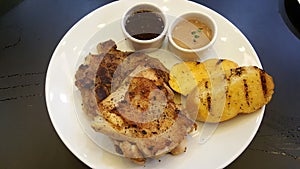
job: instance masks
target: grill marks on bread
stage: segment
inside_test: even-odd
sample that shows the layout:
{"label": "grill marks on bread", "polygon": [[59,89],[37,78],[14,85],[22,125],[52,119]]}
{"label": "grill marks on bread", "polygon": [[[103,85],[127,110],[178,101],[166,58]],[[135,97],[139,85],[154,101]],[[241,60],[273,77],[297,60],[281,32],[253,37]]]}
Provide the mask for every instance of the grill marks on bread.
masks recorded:
{"label": "grill marks on bread", "polygon": [[[245,97],[244,99],[247,103],[248,106],[250,106],[250,102],[256,98],[254,97],[260,95],[258,94],[263,94],[263,97],[267,102],[273,90],[274,85],[270,85],[270,80],[268,81],[266,80],[271,78],[270,77],[265,71],[255,66],[250,66],[248,67],[241,67],[234,69],[230,69],[230,73],[231,74],[227,75],[226,82],[229,86],[231,82],[231,79],[237,78],[241,78],[243,82],[243,88],[240,89],[243,91]],[[251,73],[254,73],[252,78],[247,78],[247,74],[252,71],[254,71]],[[254,86],[257,91],[255,93],[252,89],[248,89],[254,84],[258,84]]]}
{"label": "grill marks on bread", "polygon": [[[270,101],[274,92],[274,83],[272,77],[262,70],[255,66],[245,66],[232,69],[226,71],[222,74],[216,74],[211,77],[200,82],[193,92],[188,96],[187,101],[187,109],[194,106],[198,107],[198,115],[197,120],[202,121],[213,122],[217,122],[224,121],[230,119],[234,117],[240,113],[250,113],[254,112],[259,109]],[[223,76],[225,81],[224,85],[219,85],[221,86],[214,85],[214,89],[212,84],[214,79],[217,78],[213,76]],[[224,90],[218,90],[218,88],[224,88]],[[212,102],[215,100],[221,100],[218,102]],[[226,98],[222,101],[221,101],[224,96]]]}
{"label": "grill marks on bread", "polygon": [[264,93],[265,97],[267,97],[268,91],[267,79],[266,81],[267,77],[268,79],[266,72],[262,70],[261,72],[260,70],[260,75],[261,81],[262,89]]}

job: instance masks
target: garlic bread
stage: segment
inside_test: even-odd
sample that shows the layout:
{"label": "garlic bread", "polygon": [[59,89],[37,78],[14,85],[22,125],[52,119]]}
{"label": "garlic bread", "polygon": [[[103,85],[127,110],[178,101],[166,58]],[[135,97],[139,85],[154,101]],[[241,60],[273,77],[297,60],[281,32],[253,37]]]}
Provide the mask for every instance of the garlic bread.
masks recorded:
{"label": "garlic bread", "polygon": [[198,83],[204,79],[210,78],[209,77],[211,73],[213,73],[224,72],[222,71],[227,70],[238,67],[238,64],[232,61],[224,59],[210,59],[203,62],[182,62],[173,66],[171,69],[170,73],[170,77],[169,84],[172,89],[177,92],[185,96],[189,94],[197,85]]}
{"label": "garlic bread", "polygon": [[[228,120],[236,116],[240,113],[250,113],[256,111],[262,107],[270,101],[274,92],[274,83],[272,77],[263,70],[255,66],[247,66],[243,67],[239,67],[234,69],[226,70],[224,74],[217,74],[211,78],[204,79],[198,83],[198,86],[194,88],[192,92],[188,95],[186,103],[186,110],[190,112],[198,111],[197,120],[205,122],[220,122]],[[223,78],[223,83],[216,83],[214,79],[220,79]]]}

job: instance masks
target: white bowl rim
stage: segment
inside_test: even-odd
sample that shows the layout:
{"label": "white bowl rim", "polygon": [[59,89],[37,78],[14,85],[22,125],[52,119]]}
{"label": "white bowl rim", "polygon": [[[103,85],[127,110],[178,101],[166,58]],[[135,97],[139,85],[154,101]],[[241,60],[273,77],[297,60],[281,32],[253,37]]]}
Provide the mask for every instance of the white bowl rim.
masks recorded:
{"label": "white bowl rim", "polygon": [[[156,5],[150,2],[140,2],[135,4],[129,8],[124,13],[122,17],[121,26],[123,32],[127,38],[128,38],[136,43],[147,44],[155,42],[161,39],[162,38],[167,35],[168,28],[168,20],[164,12]],[[153,7],[158,10],[158,14],[159,12],[163,18],[162,18],[164,21],[164,28],[162,32],[156,37],[152,39],[147,40],[143,40],[137,39],[133,37],[129,34],[125,28],[125,21],[126,17],[131,10],[139,6],[144,6],[142,5]]]}
{"label": "white bowl rim", "polygon": [[[171,22],[168,31],[168,35],[169,43],[171,43],[173,47],[174,47],[183,52],[190,53],[200,52],[205,50],[212,46],[215,42],[217,38],[218,30],[217,25],[214,19],[209,15],[203,12],[195,11],[191,11],[182,14],[175,18],[172,23]],[[212,23],[214,27],[214,34],[212,39],[209,43],[204,46],[200,48],[192,49],[188,49],[181,47],[175,43],[172,37],[172,31],[174,26],[177,22],[177,20],[186,16],[188,15],[193,15],[198,16],[196,15],[201,15],[208,18]]]}

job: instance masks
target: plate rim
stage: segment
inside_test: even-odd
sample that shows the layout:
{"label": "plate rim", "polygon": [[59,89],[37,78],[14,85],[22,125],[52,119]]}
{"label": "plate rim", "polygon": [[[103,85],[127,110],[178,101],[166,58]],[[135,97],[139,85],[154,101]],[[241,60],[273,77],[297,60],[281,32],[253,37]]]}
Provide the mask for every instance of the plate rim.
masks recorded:
{"label": "plate rim", "polygon": [[[46,73],[45,86],[45,94],[46,106],[51,122],[51,123],[54,128],[60,139],[64,144],[72,153],[75,156],[82,162],[87,165],[87,166],[92,167],[93,165],[87,163],[85,159],[75,152],[75,150],[71,148],[68,142],[54,121],[55,121],[52,112],[51,114],[49,96],[49,78],[52,74],[50,70],[53,66],[53,57],[57,56],[57,54],[62,44],[64,39],[72,34],[72,33],[77,27],[79,25],[87,18],[91,16],[96,12],[104,8],[108,8],[113,5],[120,3],[120,1],[114,1],[93,10],[87,14],[77,21],[73,25],[62,37],[59,42],[54,51],[49,62]],[[265,107],[264,105],[261,109],[261,114],[260,118],[256,119],[258,120],[258,126],[257,124],[254,130],[255,130],[249,138],[248,142],[242,147],[240,147],[240,151],[230,158],[231,159],[226,161],[228,162],[223,164],[222,168],[227,166],[240,156],[250,144],[255,136],[261,124],[265,111]],[[239,33],[246,42],[251,45],[249,47],[252,53],[255,54],[255,58],[258,59],[258,64],[262,69],[262,65],[256,52],[254,48],[246,37],[240,30],[238,27],[237,27],[231,22],[226,18],[217,12],[203,5],[196,2],[190,1],[186,1],[189,3],[206,8],[206,9],[210,10],[220,17],[228,24],[230,24],[232,27],[237,29]],[[140,1],[131,2],[133,3],[133,4],[137,2],[142,2]],[[122,2],[126,0],[121,0]]]}

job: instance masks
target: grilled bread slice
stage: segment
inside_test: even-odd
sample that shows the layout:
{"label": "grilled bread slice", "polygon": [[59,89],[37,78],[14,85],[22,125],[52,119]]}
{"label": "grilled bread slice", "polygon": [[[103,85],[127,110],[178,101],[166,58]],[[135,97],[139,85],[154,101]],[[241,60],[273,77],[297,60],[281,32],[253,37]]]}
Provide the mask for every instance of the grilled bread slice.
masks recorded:
{"label": "grilled bread slice", "polygon": [[194,90],[188,95],[186,105],[186,110],[189,112],[198,112],[197,120],[205,122],[220,122],[228,120],[236,116],[240,113],[248,113],[255,112],[266,104],[270,101],[274,92],[274,83],[272,77],[262,70],[257,67],[253,66],[248,66],[228,70],[223,74],[215,74],[210,78],[202,80]]}
{"label": "grilled bread slice", "polygon": [[177,92],[185,96],[189,94],[197,85],[198,83],[204,79],[205,79],[209,78],[210,74],[214,73],[223,72],[224,70],[228,70],[239,66],[234,62],[229,60],[223,59],[210,59],[200,63],[202,62],[184,62],[177,64],[173,66],[170,72],[170,77],[169,84],[172,89]]}

